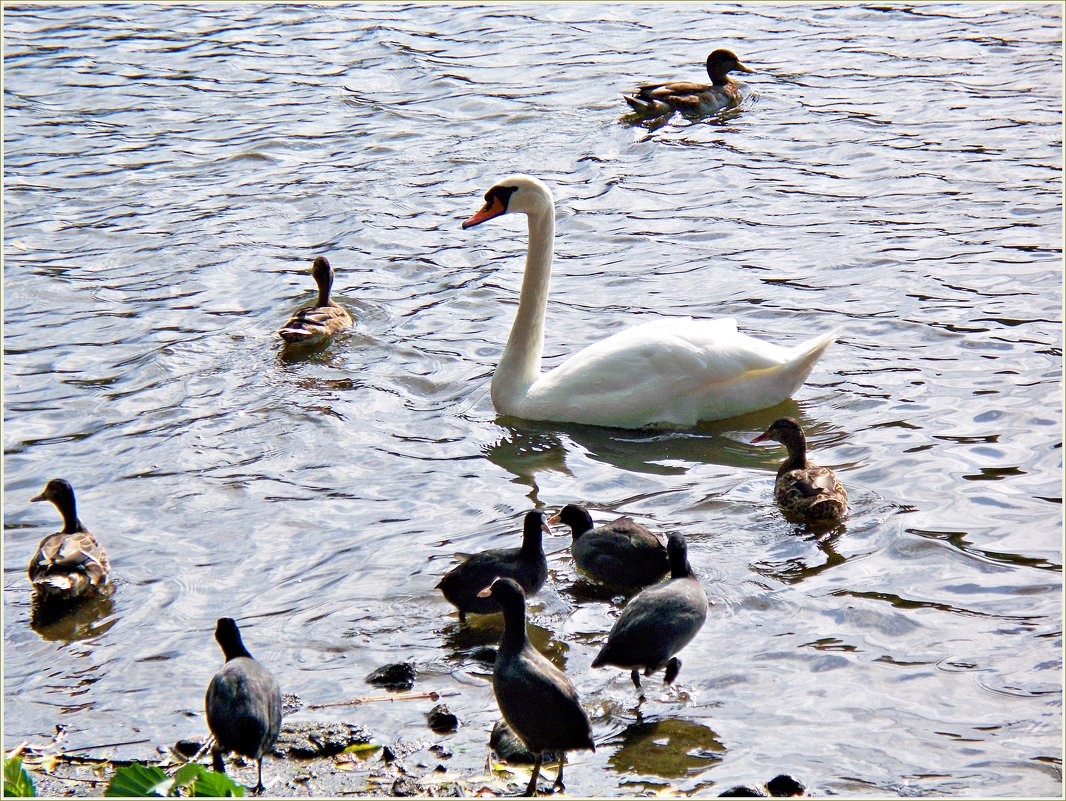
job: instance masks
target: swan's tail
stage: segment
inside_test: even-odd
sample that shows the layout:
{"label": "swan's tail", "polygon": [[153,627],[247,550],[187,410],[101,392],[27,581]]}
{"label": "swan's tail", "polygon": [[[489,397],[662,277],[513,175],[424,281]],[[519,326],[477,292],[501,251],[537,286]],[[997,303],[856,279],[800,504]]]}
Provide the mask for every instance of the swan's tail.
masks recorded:
{"label": "swan's tail", "polygon": [[813,368],[828,346],[837,339],[840,329],[834,329],[826,334],[806,340],[790,350],[789,356],[781,371],[781,383],[790,387],[783,399],[791,396],[806,380]]}

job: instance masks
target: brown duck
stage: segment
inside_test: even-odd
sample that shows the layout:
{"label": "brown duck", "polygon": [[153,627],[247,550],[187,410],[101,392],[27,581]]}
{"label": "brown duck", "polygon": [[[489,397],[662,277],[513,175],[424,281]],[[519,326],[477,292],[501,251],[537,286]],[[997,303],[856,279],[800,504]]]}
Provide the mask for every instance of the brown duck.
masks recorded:
{"label": "brown duck", "polygon": [[41,494],[31,499],[31,502],[52,501],[62,516],[64,525],[62,530],[43,539],[30,563],[28,573],[38,598],[42,602],[72,601],[97,592],[111,592],[112,586],[109,582],[110,565],[105,550],[96,539],[85,527],[77,516],[74,491],[69,483],[62,479],[51,479]]}
{"label": "brown duck", "polygon": [[622,96],[633,110],[644,117],[660,117],[677,110],[691,114],[709,115],[740,101],[739,87],[727,74],[732,71],[755,72],[742,63],[732,51],[725,49],[717,49],[708,56],[706,66],[711,85],[692,82],[676,82],[641,86],[635,94]]}
{"label": "brown duck", "polygon": [[333,268],[325,257],[320,256],[314,259],[311,271],[318,287],[318,297],[316,302],[297,311],[278,332],[286,347],[301,346],[307,347],[323,344],[333,335],[349,328],[354,322],[346,309],[330,299],[330,294],[334,276]]}
{"label": "brown duck", "polygon": [[765,433],[755,438],[752,443],[774,440],[784,445],[788,451],[788,456],[778,471],[775,486],[775,497],[779,505],[787,512],[810,521],[840,520],[846,514],[848,499],[847,492],[831,469],[813,464],[807,460],[805,435],[796,420],[784,417],[774,422]]}

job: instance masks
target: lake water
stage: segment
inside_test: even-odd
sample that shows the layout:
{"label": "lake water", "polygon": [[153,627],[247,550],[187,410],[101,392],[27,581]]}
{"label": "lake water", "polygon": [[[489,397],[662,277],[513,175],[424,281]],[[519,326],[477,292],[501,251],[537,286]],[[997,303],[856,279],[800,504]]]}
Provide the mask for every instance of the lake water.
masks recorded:
{"label": "lake water", "polygon": [[[571,755],[567,792],[618,797],[654,790],[708,795],[789,772],[818,794],[1062,797],[1062,14],[1058,4],[553,4],[473,5],[12,5],[4,11],[4,733],[6,747],[67,725],[71,747],[145,738],[151,743],[93,753],[135,759],[179,738],[204,735],[203,692],[222,659],[212,637],[216,617],[237,617],[250,650],[308,705],[376,693],[363,677],[385,662],[414,661],[420,690],[443,692],[464,726],[442,739],[425,728],[428,700],[296,713],[294,718],[359,721],[383,742],[446,743],[450,771],[481,774],[496,707],[478,649],[497,640],[499,620],[481,619],[464,631],[434,586],[456,553],[517,544],[521,518],[532,507],[585,502],[598,522],[626,513],[661,531],[681,530],[714,607],[670,692],[653,679],[640,710],[625,671],[589,667],[621,603],[577,583],[565,537],[549,541],[551,578],[532,606],[533,637],[573,678],[592,717],[598,751]],[[487,389],[514,313],[527,232],[517,215],[460,231],[496,178],[518,170],[540,176],[557,195],[556,263],[548,312],[546,365],[626,325],[674,315],[735,316],[744,332],[787,345],[837,326],[843,331],[791,403],[683,432],[629,432],[497,419]],[[53,507],[27,502],[57,475],[73,482],[82,518],[110,549],[117,589],[111,606],[35,632],[25,568],[38,540],[60,526]],[[816,461],[836,468],[853,499],[846,526],[820,536],[785,522],[771,498],[782,449],[749,442],[783,413],[802,420]],[[626,122],[620,93],[650,80],[703,79],[707,52],[729,46],[758,73],[742,76],[742,106],[714,120],[675,119],[655,130]],[[336,266],[336,296],[356,317],[355,330],[306,360],[281,360],[274,330],[315,292],[307,268],[322,253]]]}

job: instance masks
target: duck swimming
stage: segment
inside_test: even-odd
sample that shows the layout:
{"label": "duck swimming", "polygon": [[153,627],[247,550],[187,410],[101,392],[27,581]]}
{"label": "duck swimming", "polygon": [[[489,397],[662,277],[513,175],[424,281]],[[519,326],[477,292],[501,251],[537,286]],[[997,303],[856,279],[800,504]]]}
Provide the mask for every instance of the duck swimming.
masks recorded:
{"label": "duck swimming", "polygon": [[659,117],[677,110],[694,115],[709,115],[740,101],[739,87],[727,74],[732,71],[751,73],[756,72],[743,64],[731,50],[717,49],[708,56],[706,66],[711,85],[691,82],[676,82],[641,86],[634,95],[622,95],[633,110],[644,117]]}
{"label": "duck swimming", "polygon": [[314,259],[311,271],[318,287],[318,297],[315,303],[304,307],[297,311],[283,327],[277,332],[287,347],[299,346],[310,347],[324,343],[333,335],[349,328],[354,322],[346,309],[330,299],[330,294],[334,276],[333,268],[325,257],[319,256]]}
{"label": "duck swimming", "polygon": [[61,531],[44,538],[30,562],[28,573],[38,600],[44,603],[70,602],[95,593],[110,593],[114,587],[110,583],[110,564],[104,548],[77,517],[75,496],[71,485],[65,479],[51,479],[40,494],[32,498],[30,502],[51,501],[62,516],[64,525]]}
{"label": "duck swimming", "polygon": [[826,348],[837,338],[832,330],[788,348],[772,344],[739,333],[734,319],[701,320],[688,317],[665,318],[633,327],[588,346],[546,373],[541,372],[548,290],[552,267],[555,212],[552,193],[541,181],[526,175],[511,175],[487,190],[484,207],[461,225],[466,229],[510,212],[524,214],[528,220],[529,238],[523,281],[516,315],[505,347],[491,381],[491,397],[498,414],[531,420],[577,423],[633,429],[649,426],[691,427],[700,421],[723,419],[780,403],[801,386]]}
{"label": "duck swimming", "polygon": [[758,436],[751,442],[756,443],[773,440],[786,446],[789,455],[779,469],[775,483],[775,498],[780,506],[787,512],[812,522],[840,520],[846,514],[848,503],[847,492],[831,469],[818,466],[808,461],[805,435],[797,421],[791,418],[782,418],[775,421],[764,434]]}

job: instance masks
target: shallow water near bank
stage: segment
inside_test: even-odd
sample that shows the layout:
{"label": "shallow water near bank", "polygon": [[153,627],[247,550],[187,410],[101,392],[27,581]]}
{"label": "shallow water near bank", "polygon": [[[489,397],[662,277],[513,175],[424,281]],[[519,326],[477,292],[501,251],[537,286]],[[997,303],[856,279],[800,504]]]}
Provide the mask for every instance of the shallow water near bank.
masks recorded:
{"label": "shallow water near bank", "polygon": [[[532,640],[572,677],[593,720],[597,752],[572,754],[566,773],[569,794],[612,797],[657,790],[708,795],[789,772],[817,794],[1061,797],[1062,455],[1062,18],[1058,5],[523,5],[109,5],[5,7],[4,375],[4,746],[49,735],[62,722],[72,747],[150,737],[152,745],[114,750],[126,759],[204,732],[203,693],[222,656],[212,639],[216,617],[236,617],[250,648],[306,706],[376,693],[363,678],[386,662],[414,661],[418,690],[442,692],[463,725],[454,735],[433,735],[424,722],[432,701],[366,704],[344,714],[390,742],[445,742],[448,770],[478,775],[497,714],[482,650],[498,639],[500,620],[481,617],[464,629],[434,586],[458,553],[516,544],[525,511],[585,502],[599,523],[625,513],[660,531],[679,530],[714,605],[671,690],[652,679],[640,705],[625,671],[589,667],[623,601],[578,579],[563,536],[548,541],[550,580],[531,605]],[[779,407],[685,431],[624,431],[496,418],[487,387],[514,314],[527,233],[515,216],[460,231],[496,178],[522,170],[552,186],[558,218],[545,365],[626,325],[669,316],[736,317],[743,332],[787,345],[836,327],[842,332],[795,397]],[[74,484],[83,521],[108,546],[118,587],[111,601],[35,631],[25,568],[39,539],[60,527],[54,508],[27,502],[57,475]],[[777,416],[798,417],[817,462],[835,467],[851,493],[852,513],[841,528],[813,533],[784,519],[770,497],[781,449],[750,444]],[[621,93],[649,80],[702,79],[704,58],[712,47],[729,46],[758,74],[742,76],[742,105],[712,120],[674,119],[655,129],[625,123]],[[282,360],[274,330],[315,293],[308,269],[320,253],[337,268],[336,298],[353,312],[355,329],[305,359]],[[303,708],[296,717],[331,720],[333,711]]]}

